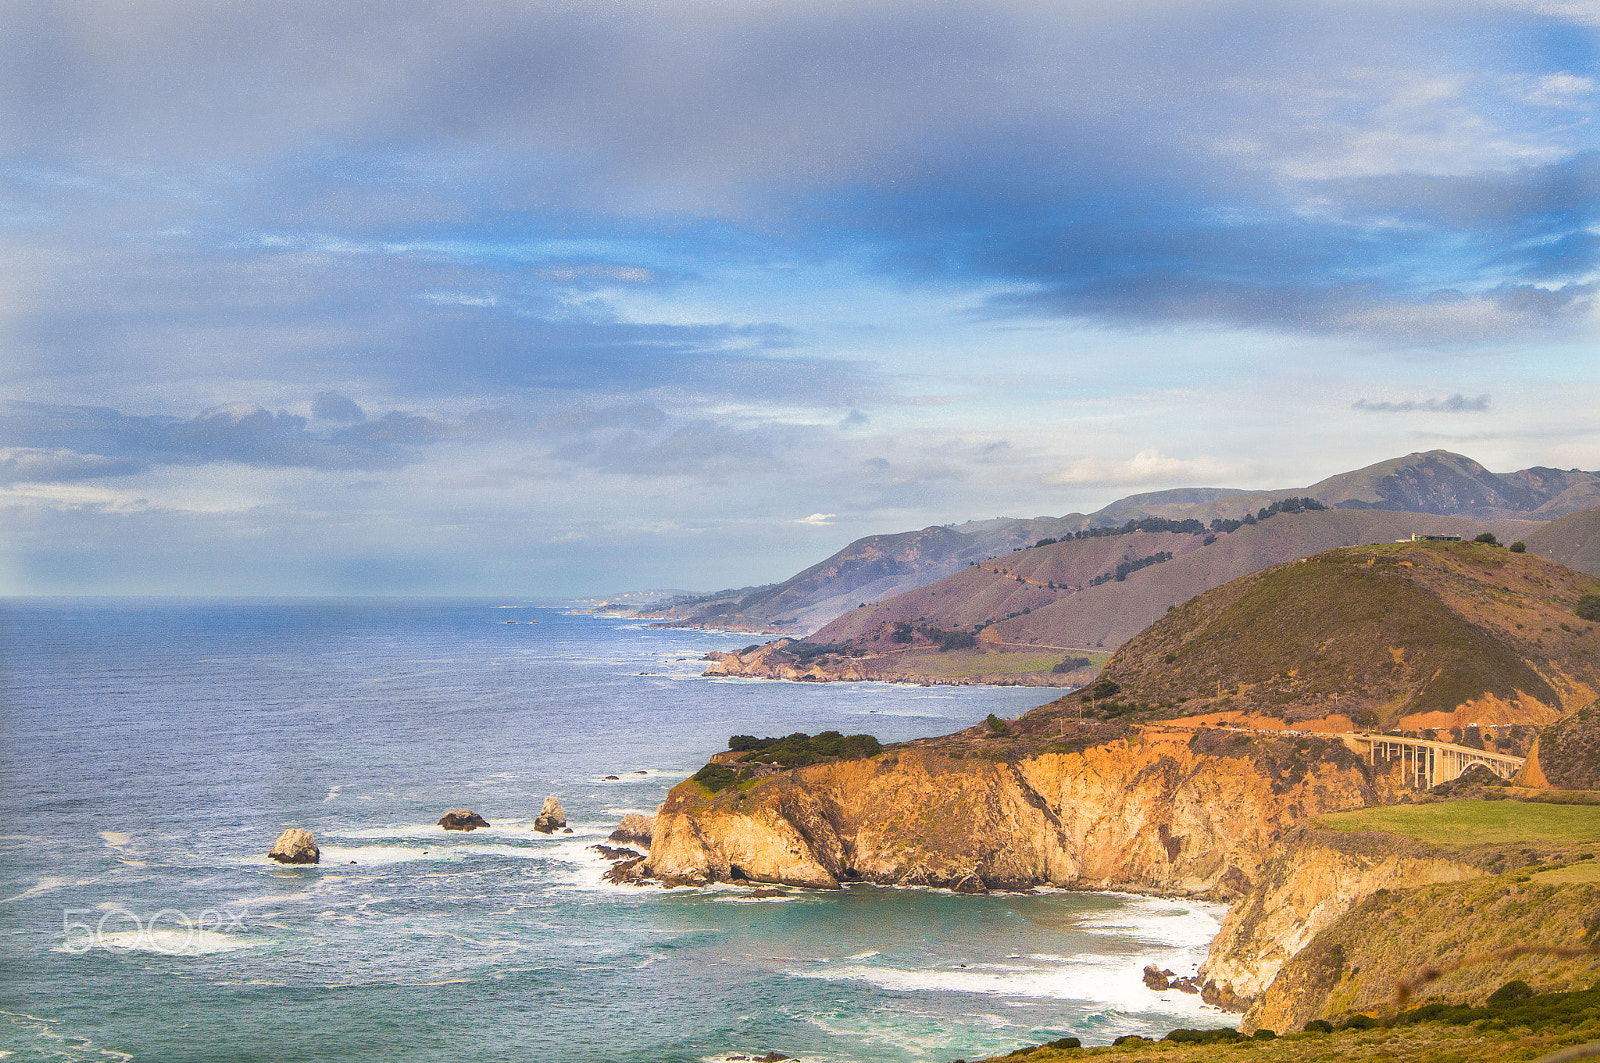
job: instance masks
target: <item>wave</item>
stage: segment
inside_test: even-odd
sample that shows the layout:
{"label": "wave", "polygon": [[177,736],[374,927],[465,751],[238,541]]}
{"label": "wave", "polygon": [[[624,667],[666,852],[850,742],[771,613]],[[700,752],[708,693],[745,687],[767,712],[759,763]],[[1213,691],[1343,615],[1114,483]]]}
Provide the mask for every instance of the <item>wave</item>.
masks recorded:
{"label": "wave", "polygon": [[136,930],[102,932],[73,938],[51,950],[60,953],[86,953],[101,949],[111,952],[132,952],[191,957],[231,952],[254,947],[259,943],[231,934],[196,929],[154,930],[143,928]]}

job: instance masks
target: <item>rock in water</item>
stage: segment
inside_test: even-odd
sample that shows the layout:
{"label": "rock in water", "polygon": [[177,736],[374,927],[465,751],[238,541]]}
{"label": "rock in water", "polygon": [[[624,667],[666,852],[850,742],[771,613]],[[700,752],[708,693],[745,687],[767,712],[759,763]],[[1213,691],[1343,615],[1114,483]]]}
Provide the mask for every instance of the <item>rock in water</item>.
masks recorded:
{"label": "rock in water", "polygon": [[618,827],[608,837],[609,841],[640,845],[648,847],[651,842],[653,823],[653,818],[635,813],[625,815]]}
{"label": "rock in water", "polygon": [[1169,973],[1154,965],[1146,965],[1143,970],[1143,981],[1147,988],[1156,991],[1166,991],[1169,987]]}
{"label": "rock in water", "polygon": [[273,859],[286,864],[317,864],[320,860],[320,852],[310,832],[297,828],[291,828],[284,831],[274,844],[268,855]]}
{"label": "rock in water", "polygon": [[567,825],[564,810],[556,797],[552,795],[546,797],[541,812],[536,818],[534,828],[543,833],[549,834]]}
{"label": "rock in water", "polygon": [[490,826],[489,822],[474,811],[462,809],[448,811],[438,822],[440,826],[447,830],[469,831],[482,827],[486,828]]}

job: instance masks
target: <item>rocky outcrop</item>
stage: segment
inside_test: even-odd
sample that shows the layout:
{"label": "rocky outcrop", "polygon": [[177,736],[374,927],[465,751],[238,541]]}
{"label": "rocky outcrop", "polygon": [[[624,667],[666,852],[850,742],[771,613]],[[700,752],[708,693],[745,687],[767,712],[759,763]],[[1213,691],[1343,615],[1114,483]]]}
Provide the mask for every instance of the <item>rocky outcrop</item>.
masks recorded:
{"label": "rocky outcrop", "polygon": [[646,846],[651,844],[654,816],[646,816],[636,813],[628,813],[623,818],[620,824],[608,837],[609,841]]}
{"label": "rocky outcrop", "polygon": [[1234,899],[1256,882],[1279,836],[1302,817],[1384,801],[1389,786],[1335,742],[1304,740],[1297,760],[1287,740],[1246,738],[1223,741],[1175,730],[1146,730],[1077,751],[1007,751],[1005,740],[978,747],[914,745],[872,758],[812,765],[711,795],[691,780],[674,788],[658,814],[645,872],[663,882],[749,881],[828,889],[853,880],[976,891],[1045,885]]}
{"label": "rocky outcrop", "polygon": [[289,828],[282,833],[272,847],[268,855],[272,859],[285,864],[318,864],[320,860],[320,852],[310,832],[297,828]]}
{"label": "rocky outcrop", "polygon": [[1267,990],[1285,964],[1326,928],[1366,898],[1382,890],[1401,890],[1432,883],[1462,881],[1485,873],[1472,857],[1389,834],[1300,829],[1287,836],[1274,858],[1264,867],[1254,890],[1228,912],[1199,975],[1206,1001],[1231,1010],[1245,1010]]}
{"label": "rocky outcrop", "polygon": [[470,831],[480,828],[486,828],[490,826],[489,822],[475,812],[467,809],[459,809],[446,812],[437,823],[446,830]]}
{"label": "rocky outcrop", "polygon": [[1534,753],[1529,759],[1529,776],[1536,772],[1548,786],[1564,789],[1600,789],[1600,701],[1596,701],[1546,728],[1540,733]]}
{"label": "rocky outcrop", "polygon": [[540,814],[535,818],[534,829],[542,833],[548,834],[553,833],[558,829],[566,827],[567,823],[564,811],[558,799],[552,795],[545,798]]}

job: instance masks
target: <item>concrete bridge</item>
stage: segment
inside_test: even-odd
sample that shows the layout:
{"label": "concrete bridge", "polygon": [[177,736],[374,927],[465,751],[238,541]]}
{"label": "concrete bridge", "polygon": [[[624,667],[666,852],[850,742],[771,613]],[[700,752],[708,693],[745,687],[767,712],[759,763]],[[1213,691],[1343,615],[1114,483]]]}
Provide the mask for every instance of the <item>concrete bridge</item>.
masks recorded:
{"label": "concrete bridge", "polygon": [[1472,764],[1483,764],[1502,779],[1511,780],[1522,767],[1525,758],[1489,752],[1480,749],[1442,742],[1386,735],[1347,733],[1339,736],[1346,745],[1373,764],[1399,762],[1408,781],[1418,789],[1426,789],[1456,779]]}

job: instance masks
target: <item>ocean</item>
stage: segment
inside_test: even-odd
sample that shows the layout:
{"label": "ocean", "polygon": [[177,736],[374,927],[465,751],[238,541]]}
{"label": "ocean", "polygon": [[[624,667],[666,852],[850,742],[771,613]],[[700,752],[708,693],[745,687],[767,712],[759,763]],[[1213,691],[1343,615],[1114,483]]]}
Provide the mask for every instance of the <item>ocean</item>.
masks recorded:
{"label": "ocean", "polygon": [[[1055,892],[978,896],[865,886],[752,901],[742,889],[665,890],[604,885],[605,860],[592,850],[628,811],[648,812],[735,733],[870,732],[885,742],[952,731],[994,714],[1011,717],[1050,698],[1040,689],[788,683],[701,678],[703,653],[751,642],[747,635],[675,630],[509,600],[11,599],[0,610],[0,1058],[69,1060],[701,1061],[774,1051],[816,1063],[971,1059],[1070,1034],[1097,1045],[1124,1034],[1232,1024],[1191,995],[1149,992],[1139,978],[1147,962],[1191,974],[1216,930],[1221,906],[1114,894]],[[317,867],[279,867],[264,854],[288,826],[312,830],[323,852]],[[564,804],[573,834],[540,835],[531,824],[548,794]],[[435,824],[445,810],[466,807],[490,820],[490,829],[448,835]]]}

